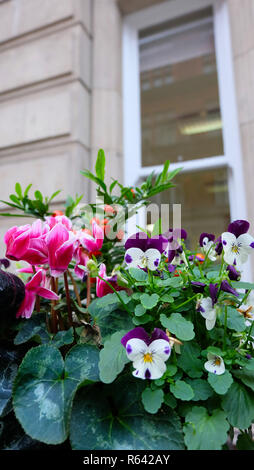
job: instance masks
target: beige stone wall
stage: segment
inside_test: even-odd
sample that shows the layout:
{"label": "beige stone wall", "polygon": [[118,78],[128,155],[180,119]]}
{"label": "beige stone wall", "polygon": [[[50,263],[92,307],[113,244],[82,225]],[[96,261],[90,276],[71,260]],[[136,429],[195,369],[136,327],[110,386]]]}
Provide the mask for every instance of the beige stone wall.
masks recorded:
{"label": "beige stone wall", "polygon": [[[107,161],[106,172],[106,181],[110,182],[111,178],[116,178],[123,179],[122,130],[122,76],[121,72],[122,66],[121,48],[122,30],[122,18],[117,0],[93,0],[93,51],[92,70],[93,78],[91,131],[92,165],[93,169],[96,160],[98,149],[103,148],[105,152]],[[93,201],[95,194],[95,187],[93,186],[90,194]]]}
{"label": "beige stone wall", "polygon": [[[58,189],[62,189],[57,201],[60,208],[68,194],[87,194],[88,188],[87,181],[80,174],[81,169],[90,167],[91,141],[92,50],[93,37],[92,30],[92,15],[93,5],[91,0],[8,0],[0,3],[0,189],[0,199],[6,199],[18,180],[23,187],[32,182],[34,190],[39,189],[48,196]],[[0,218],[0,234],[1,240],[6,228],[14,224],[26,223],[24,219],[14,219]],[[0,211],[4,207],[0,202]]]}
{"label": "beige stone wall", "polygon": [[228,0],[230,18],[233,53],[238,111],[240,126],[245,184],[246,195],[248,212],[248,217],[251,223],[253,234],[254,226],[254,187],[253,183],[254,171],[254,4],[253,0]]}

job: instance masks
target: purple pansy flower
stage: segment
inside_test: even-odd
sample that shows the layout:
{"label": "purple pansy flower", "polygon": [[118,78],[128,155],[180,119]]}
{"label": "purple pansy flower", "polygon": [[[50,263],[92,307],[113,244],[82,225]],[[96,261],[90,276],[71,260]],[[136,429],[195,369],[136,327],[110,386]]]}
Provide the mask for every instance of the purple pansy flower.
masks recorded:
{"label": "purple pansy flower", "polygon": [[225,262],[236,267],[241,267],[241,265],[247,262],[249,255],[254,247],[254,238],[250,236],[247,232],[249,228],[249,222],[242,220],[237,220],[228,225],[228,232],[224,232],[221,237],[224,251],[224,258]]}
{"label": "purple pansy flower", "polygon": [[228,232],[229,232],[235,235],[237,239],[240,235],[242,235],[248,232],[250,225],[248,221],[244,220],[236,220],[234,221],[228,225]]}
{"label": "purple pansy flower", "polygon": [[221,256],[221,254],[223,250],[223,246],[221,237],[222,236],[218,237],[219,238],[215,240],[215,251],[219,257],[220,254]]}
{"label": "purple pansy flower", "polygon": [[203,292],[206,285],[207,284],[197,281],[191,281],[192,287],[193,287],[193,291],[197,293],[201,293]]}
{"label": "purple pansy flower", "polygon": [[234,266],[228,265],[226,270],[228,271],[228,275],[230,280],[237,281],[241,278],[241,274],[236,270]]}
{"label": "purple pansy flower", "polygon": [[240,296],[239,295],[235,289],[231,286],[230,285],[228,281],[227,280],[223,280],[221,283],[221,285],[220,289],[224,291],[232,294],[236,296]]}
{"label": "purple pansy flower", "polygon": [[137,327],[130,331],[122,338],[121,343],[126,349],[126,353],[129,359],[133,362],[134,370],[133,375],[138,378],[145,379],[149,379],[153,380],[162,377],[166,369],[165,361],[170,357],[171,349],[168,337],[164,331],[158,328],[154,329],[151,336],[141,327]]}

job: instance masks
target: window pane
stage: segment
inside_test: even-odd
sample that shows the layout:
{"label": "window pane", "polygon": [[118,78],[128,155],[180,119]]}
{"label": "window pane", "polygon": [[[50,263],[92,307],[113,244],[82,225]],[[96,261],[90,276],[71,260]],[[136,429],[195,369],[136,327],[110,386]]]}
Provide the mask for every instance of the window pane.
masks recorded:
{"label": "window pane", "polygon": [[161,164],[167,159],[173,162],[177,162],[206,157],[223,155],[222,126],[219,101],[215,52],[214,45],[213,20],[210,10],[205,10],[156,27],[141,31],[139,39],[140,57],[141,105],[142,139],[142,166]]}
{"label": "window pane", "polygon": [[[172,204],[181,204],[181,216],[182,226],[188,233],[188,237],[187,244],[190,249],[196,249],[199,237],[202,232],[213,233],[218,236],[227,229],[230,220],[227,179],[227,169],[216,169],[203,171],[179,174],[174,181],[177,186],[154,197],[152,202],[158,204],[160,208],[162,204],[170,204],[169,224],[172,228],[173,220],[172,212],[173,208]],[[162,211],[162,228],[165,232],[168,229],[166,217],[167,218],[166,212]],[[147,223],[151,224],[150,214],[148,213]]]}

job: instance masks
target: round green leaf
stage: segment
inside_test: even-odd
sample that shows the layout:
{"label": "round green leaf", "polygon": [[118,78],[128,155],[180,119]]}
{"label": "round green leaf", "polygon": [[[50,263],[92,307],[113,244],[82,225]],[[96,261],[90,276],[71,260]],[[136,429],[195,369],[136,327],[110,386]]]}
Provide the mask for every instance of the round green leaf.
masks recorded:
{"label": "round green leaf", "polygon": [[153,317],[151,315],[147,314],[141,316],[140,317],[134,318],[133,319],[133,323],[137,326],[145,324],[153,320]]}
{"label": "round green leaf", "polygon": [[173,395],[177,398],[186,401],[188,401],[194,398],[194,393],[192,387],[187,383],[181,380],[177,380],[175,383],[170,385],[170,390]]}
{"label": "round green leaf", "polygon": [[13,404],[16,416],[20,422],[26,433],[34,439],[50,444],[57,444],[62,442],[67,438],[71,408],[74,395],[78,387],[82,382],[99,380],[98,367],[99,351],[95,346],[85,345],[78,345],[71,349],[66,358],[65,364],[58,349],[52,346],[44,345],[33,348],[27,353],[20,366],[14,383],[13,392]]}
{"label": "round green leaf", "polygon": [[143,391],[142,396],[142,402],[146,411],[149,413],[154,414],[159,410],[163,402],[164,394],[162,389],[160,389],[152,390],[151,388],[147,388]]}
{"label": "round green leaf", "polygon": [[200,378],[203,374],[204,371],[203,362],[198,356],[200,355],[200,349],[197,343],[190,343],[186,342],[181,348],[181,355],[177,358],[177,362],[178,366],[186,372],[186,374],[193,378]]}
{"label": "round green leaf", "polygon": [[99,368],[101,381],[108,384],[114,381],[118,375],[124,368],[125,364],[129,362],[125,349],[121,343],[121,339],[125,334],[127,332],[122,330],[115,333],[105,342],[104,347],[100,352]]}
{"label": "round green leaf", "polygon": [[140,300],[142,304],[145,309],[150,309],[154,308],[157,304],[159,300],[159,296],[158,295],[154,293],[155,294],[150,295],[146,293],[145,293],[141,295]]}
{"label": "round green leaf", "polygon": [[246,389],[244,386],[234,382],[231,386],[227,393],[223,398],[222,403],[222,407],[226,413],[229,421],[232,426],[242,429],[248,428],[251,424],[254,418],[254,395],[252,391]]}
{"label": "round green leaf", "polygon": [[214,374],[209,372],[208,375],[208,381],[209,383],[216,393],[223,395],[228,391],[233,382],[233,379],[231,374],[227,369],[223,374],[219,375]]}
{"label": "round green leaf", "polygon": [[148,274],[144,271],[142,269],[136,268],[129,268],[129,274],[137,281],[146,281],[148,277]]}
{"label": "round green leaf", "polygon": [[229,428],[229,424],[226,419],[226,414],[220,410],[215,410],[210,417],[209,415],[204,407],[195,407],[186,414],[186,423],[184,428],[185,442],[188,450],[221,450],[222,446],[227,440],[227,433]]}
{"label": "round green leaf", "polygon": [[167,318],[165,314],[161,314],[160,317],[161,324],[166,328],[172,333],[176,335],[177,338],[184,341],[188,341],[194,338],[195,334],[194,331],[194,327],[192,323],[184,318],[181,314],[177,313],[173,313],[168,317]]}
{"label": "round green leaf", "polygon": [[145,314],[146,310],[142,304],[137,304],[139,305],[136,305],[134,312],[136,316],[143,316]]}
{"label": "round green leaf", "polygon": [[211,396],[213,395],[213,390],[209,384],[206,380],[199,379],[194,379],[186,378],[185,381],[190,385],[194,392],[194,397],[191,399],[194,401],[199,401],[206,400]]}
{"label": "round green leaf", "polygon": [[238,371],[234,371],[234,376],[238,377],[243,383],[253,391],[254,391],[254,371],[250,370],[244,368],[244,369]]}
{"label": "round green leaf", "polygon": [[[89,306],[89,312],[96,323],[99,326],[103,342],[110,338],[112,334],[119,330],[131,330],[133,327],[132,319],[124,309],[118,297],[113,293],[93,300]],[[132,300],[127,295],[123,296],[123,292],[126,294],[124,291],[120,291],[119,293],[126,304],[128,300]]]}
{"label": "round green leaf", "polygon": [[159,412],[154,415],[148,414],[144,409],[141,399],[141,395],[145,385],[143,381],[123,376],[110,385],[97,385],[86,388],[80,389],[75,397],[70,426],[70,439],[73,450],[136,450],[179,450],[184,449],[180,420],[172,410],[166,413]]}

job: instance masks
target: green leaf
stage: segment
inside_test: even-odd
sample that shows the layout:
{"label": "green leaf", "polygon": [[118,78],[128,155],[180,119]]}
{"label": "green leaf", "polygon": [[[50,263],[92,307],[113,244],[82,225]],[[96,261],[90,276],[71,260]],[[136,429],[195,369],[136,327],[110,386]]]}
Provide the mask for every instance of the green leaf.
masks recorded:
{"label": "green leaf", "polygon": [[198,358],[200,354],[200,349],[197,343],[190,343],[186,342],[181,348],[181,355],[177,358],[177,362],[180,368],[184,370],[184,372],[192,378],[199,378],[203,375],[204,369],[203,365],[203,361]]}
{"label": "green leaf", "polygon": [[161,406],[163,402],[164,397],[164,393],[162,389],[160,389],[152,390],[151,388],[147,388],[143,391],[142,396],[142,402],[146,411],[149,413],[153,414],[157,413]]}
{"label": "green leaf", "polygon": [[214,391],[220,395],[222,395],[226,394],[233,382],[233,379],[231,374],[227,369],[223,374],[219,375],[214,374],[209,372],[208,375],[208,381],[211,386],[214,390]]}
{"label": "green leaf", "polygon": [[139,316],[137,317],[144,315],[146,311],[146,310],[142,304],[137,304],[139,305],[136,305],[134,312],[136,316]]}
{"label": "green leaf", "polygon": [[[119,299],[114,292],[114,294],[109,294],[104,297],[93,300],[89,306],[88,310],[96,324],[99,326],[103,343],[108,338],[115,332],[119,330],[130,330],[133,328],[133,324],[131,318],[128,314],[123,308]],[[126,297],[122,297],[125,302],[127,299]],[[131,300],[131,297],[128,298]]]}
{"label": "green leaf", "polygon": [[71,349],[65,359],[65,363],[59,351],[55,347],[47,345],[43,345],[30,349],[23,360],[15,380],[13,390],[13,404],[16,416],[27,434],[33,438],[48,444],[57,444],[63,442],[68,436],[71,408],[74,396],[77,389],[80,384],[85,381],[99,381],[98,368],[99,350],[93,346],[84,344],[78,345]]}
{"label": "green leaf", "polygon": [[19,199],[23,199],[23,196],[21,187],[20,183],[17,182],[15,185],[15,190],[19,198]]}
{"label": "green leaf", "polygon": [[4,416],[11,410],[12,384],[18,369],[18,366],[15,361],[15,354],[13,358],[12,355],[7,353],[5,356],[1,354],[0,371],[0,417]]}
{"label": "green leaf", "polygon": [[227,393],[223,398],[222,403],[222,408],[226,413],[229,421],[232,426],[242,429],[248,428],[251,424],[254,418],[254,393],[248,390],[242,385],[234,381]]}
{"label": "green leaf", "polygon": [[86,170],[82,170],[80,173],[84,176],[96,183],[106,192],[107,190],[105,183],[99,178],[92,174],[90,171]]}
{"label": "green leaf", "polygon": [[28,193],[32,186],[32,184],[29,184],[26,188],[24,192],[24,199],[28,194]]}
{"label": "green leaf", "polygon": [[145,309],[152,309],[156,306],[160,299],[158,294],[153,293],[155,294],[150,295],[146,293],[145,293],[141,295],[140,298],[141,303]]}
{"label": "green leaf", "polygon": [[254,391],[254,371],[243,368],[245,369],[239,370],[234,370],[234,376],[238,378],[248,387],[253,391]]}
{"label": "green leaf", "polygon": [[99,368],[101,381],[108,384],[114,381],[118,375],[124,368],[125,364],[129,362],[125,349],[121,343],[121,339],[127,332],[126,330],[122,330],[115,333],[105,342],[104,347],[100,352]]}
{"label": "green leaf", "polygon": [[231,281],[232,286],[236,289],[253,290],[254,290],[254,283],[245,282],[239,281]]}
{"label": "green leaf", "polygon": [[166,328],[172,333],[176,335],[177,338],[184,341],[189,341],[193,339],[195,335],[194,331],[194,327],[192,323],[184,318],[181,314],[177,313],[173,313],[168,317],[167,318],[165,314],[161,314],[160,317],[161,324]]}
{"label": "green leaf", "polygon": [[69,328],[68,330],[64,331],[59,331],[54,337],[52,341],[52,343],[55,347],[59,348],[63,346],[68,344],[72,344],[74,340],[74,333],[73,328]]}
{"label": "green leaf", "polygon": [[186,423],[184,429],[185,438],[184,440],[188,450],[221,450],[222,446],[227,440],[227,433],[229,428],[229,424],[226,419],[226,414],[222,411],[218,409],[213,412],[211,416],[209,415],[204,407],[199,407],[195,406],[186,414]]}
{"label": "green leaf", "polygon": [[144,271],[138,268],[129,268],[129,274],[137,281],[147,281],[148,277],[148,274]]}
{"label": "green leaf", "polygon": [[43,203],[43,198],[42,193],[38,190],[36,191],[35,191],[34,195],[36,199],[42,203]]}
{"label": "green leaf", "polygon": [[104,149],[99,149],[96,162],[95,169],[96,175],[100,180],[104,181],[105,175],[105,154],[103,150]]}
{"label": "green leaf", "polygon": [[134,325],[138,326],[141,325],[148,323],[153,320],[153,317],[151,315],[147,314],[144,315],[139,317],[133,318],[133,321]]}
{"label": "green leaf", "polygon": [[47,330],[45,320],[45,314],[41,313],[38,313],[34,315],[28,320],[24,320],[21,324],[19,331],[14,340],[14,345],[19,345],[25,343],[30,340],[33,340],[37,342],[42,344],[50,342],[50,336]]}
{"label": "green leaf", "polygon": [[170,166],[170,161],[168,160],[166,160],[164,164],[164,166],[162,171],[158,176],[156,180],[155,186],[160,185],[160,184],[165,182],[167,178],[169,166]]}
{"label": "green leaf", "polygon": [[161,234],[161,218],[159,218],[156,223],[155,223],[152,231],[151,236],[154,237]]}
{"label": "green leaf", "polygon": [[168,406],[173,409],[176,408],[177,404],[177,401],[174,396],[170,393],[169,393],[165,395],[164,396],[164,403]]}
{"label": "green leaf", "polygon": [[161,279],[156,280],[156,286],[159,287],[168,287],[177,288],[181,286],[183,282],[181,278],[180,277],[176,277],[174,278],[168,278],[163,280]]}
{"label": "green leaf", "polygon": [[[238,332],[243,332],[246,328],[244,317],[235,309],[231,307],[228,307],[227,312],[227,326],[228,328]],[[222,324],[224,324],[225,313],[223,311],[221,319]]]}
{"label": "green leaf", "polygon": [[20,201],[18,197],[15,195],[13,194],[12,193],[9,197],[11,201],[13,201],[19,208],[22,207],[20,203]]}
{"label": "green leaf", "polygon": [[185,380],[191,387],[194,392],[194,397],[191,399],[194,401],[201,401],[206,400],[211,396],[213,395],[213,390],[206,380],[198,379],[194,379],[186,378]]}
{"label": "green leaf", "polygon": [[248,360],[246,364],[245,369],[254,371],[254,358],[252,358]]}
{"label": "green leaf", "polygon": [[145,411],[140,398],[145,385],[142,381],[123,376],[116,381],[110,386],[93,386],[88,389],[81,389],[75,398],[70,427],[70,439],[73,450],[120,450],[124,449],[133,450],[183,450],[184,446],[180,421],[175,412],[169,410],[165,413],[159,412],[154,415],[149,414]]}
{"label": "green leaf", "polygon": [[61,190],[57,190],[57,191],[53,193],[49,199],[48,203],[49,202],[51,202],[59,193],[60,195]]}
{"label": "green leaf", "polygon": [[177,380],[174,384],[170,384],[170,390],[173,395],[177,398],[181,400],[188,401],[194,398],[194,393],[192,387],[187,383],[181,380]]}
{"label": "green leaf", "polygon": [[174,298],[170,295],[169,294],[165,294],[161,296],[160,300],[166,303],[172,303],[174,302]]}

